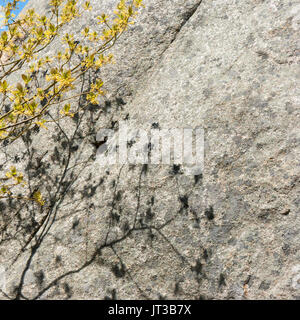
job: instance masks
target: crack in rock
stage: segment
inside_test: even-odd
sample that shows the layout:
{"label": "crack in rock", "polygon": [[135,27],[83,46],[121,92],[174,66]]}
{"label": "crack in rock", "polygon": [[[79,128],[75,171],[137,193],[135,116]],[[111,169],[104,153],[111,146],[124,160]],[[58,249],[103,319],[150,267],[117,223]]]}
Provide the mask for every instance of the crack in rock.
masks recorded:
{"label": "crack in rock", "polygon": [[201,0],[198,2],[189,10],[183,15],[183,20],[178,29],[177,28],[173,38],[170,43],[170,45],[175,41],[178,35],[182,29],[186,24],[192,17],[196,12],[200,6],[202,4],[203,0]]}

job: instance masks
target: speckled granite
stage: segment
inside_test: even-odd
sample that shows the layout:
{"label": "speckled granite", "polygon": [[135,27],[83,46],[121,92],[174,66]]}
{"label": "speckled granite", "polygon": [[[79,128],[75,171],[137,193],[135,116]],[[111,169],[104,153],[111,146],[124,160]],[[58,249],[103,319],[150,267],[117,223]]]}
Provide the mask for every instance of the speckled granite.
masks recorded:
{"label": "speckled granite", "polygon": [[[1,234],[0,251],[0,273],[6,276],[5,294],[9,297],[50,299],[300,299],[300,291],[299,138],[300,79],[299,54],[300,7],[298,1],[255,0],[223,1],[144,0],[146,5],[136,23],[113,49],[118,64],[103,69],[101,75],[109,92],[105,103],[98,108],[89,110],[82,119],[60,123],[64,131],[54,125],[43,131],[0,151],[12,162],[18,157],[18,166],[27,170],[33,188],[38,185],[53,203],[50,209],[41,210],[29,205],[20,207],[15,203],[0,203],[1,213],[5,219],[15,218]],[[139,128],[148,129],[156,122],[161,128],[191,127],[202,126],[205,130],[205,166],[201,176],[187,176],[170,166],[163,165],[98,167],[93,158],[96,149],[91,142],[100,128],[115,127],[118,121],[125,119]],[[78,25],[71,27],[76,33],[99,13],[111,10],[117,1],[105,0],[100,8],[94,0],[92,16],[83,16]],[[24,252],[19,253],[47,212],[48,218]],[[29,5],[45,11],[45,1],[30,0]],[[57,49],[54,44],[49,53]]]}

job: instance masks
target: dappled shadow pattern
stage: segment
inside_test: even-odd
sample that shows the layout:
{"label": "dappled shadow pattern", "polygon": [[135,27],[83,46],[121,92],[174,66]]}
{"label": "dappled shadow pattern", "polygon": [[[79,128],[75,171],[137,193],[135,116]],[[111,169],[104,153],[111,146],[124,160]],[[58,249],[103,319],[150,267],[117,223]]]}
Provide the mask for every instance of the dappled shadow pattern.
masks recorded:
{"label": "dappled shadow pattern", "polygon": [[[146,292],[144,286],[138,282],[131,272],[117,246],[123,242],[125,246],[127,241],[137,234],[141,234],[149,240],[150,246],[156,245],[158,241],[172,251],[178,261],[189,268],[195,276],[195,280],[200,286],[201,278],[206,276],[202,271],[200,260],[195,265],[187,259],[173,243],[169,236],[164,234],[164,229],[174,222],[178,216],[187,215],[190,209],[188,195],[180,193],[178,186],[178,177],[181,173],[180,168],[174,165],[169,169],[169,176],[178,191],[174,199],[178,204],[179,210],[173,213],[172,217],[163,221],[157,218],[153,205],[156,200],[153,194],[146,204],[147,209],[141,212],[142,179],[149,175],[149,169],[147,165],[125,166],[120,167],[116,177],[107,169],[95,184],[91,172],[84,183],[77,184],[82,177],[82,172],[89,169],[95,159],[96,150],[95,139],[97,131],[97,124],[101,123],[107,127],[116,128],[117,122],[114,117],[118,118],[124,108],[125,101],[119,96],[115,101],[107,101],[101,106],[91,106],[75,116],[70,126],[65,130],[62,124],[49,114],[53,121],[53,127],[49,132],[47,137],[41,136],[41,142],[50,144],[42,152],[38,150],[35,142],[41,133],[38,128],[32,128],[22,139],[23,152],[21,158],[17,155],[9,154],[9,149],[3,149],[9,162],[14,163],[21,161],[27,163],[26,167],[29,195],[41,189],[47,202],[42,208],[35,203],[10,199],[0,202],[1,218],[0,234],[1,232],[0,246],[4,248],[12,243],[18,249],[7,263],[9,268],[22,261],[22,271],[14,272],[15,287],[8,293],[1,293],[8,299],[39,299],[52,289],[60,285],[63,290],[65,299],[72,298],[74,293],[72,287],[67,281],[68,276],[79,273],[100,259],[104,250],[108,249],[118,262],[109,262],[111,273],[118,279],[124,279],[134,284],[139,292],[139,296],[145,299],[151,299],[151,295]],[[44,269],[34,273],[35,283],[38,293],[24,293],[26,275],[34,263],[34,258],[40,255],[41,247],[45,241],[54,237],[51,233],[58,225],[72,218],[70,233],[75,232],[80,224],[78,217],[84,217],[90,209],[96,211],[93,201],[96,195],[104,188],[104,184],[110,185],[111,201],[106,201],[104,206],[108,209],[108,217],[103,217],[103,223],[102,227],[105,234],[96,242],[93,238],[92,250],[89,246],[89,234],[86,232],[86,253],[85,260],[80,265],[63,272],[52,280],[46,281],[51,278]],[[124,220],[122,201],[124,187],[119,187],[121,175],[123,170],[138,172],[136,179],[135,187],[130,186],[135,192],[132,198],[131,210],[127,212]],[[118,288],[113,288],[110,295],[103,295],[103,299],[118,299]],[[174,285],[174,295],[181,294],[180,280],[175,280]],[[201,185],[201,177],[195,177],[191,181],[192,189],[196,184]],[[61,255],[56,255],[55,262],[57,266],[62,263]],[[115,235],[113,229],[117,226],[122,230],[122,234]],[[72,211],[64,210],[72,202]],[[226,280],[222,279],[221,284],[225,285]],[[164,296],[159,294],[159,298],[163,300]],[[78,100],[78,109],[82,102]],[[197,214],[193,213],[197,222]],[[125,120],[129,117],[127,113]]]}

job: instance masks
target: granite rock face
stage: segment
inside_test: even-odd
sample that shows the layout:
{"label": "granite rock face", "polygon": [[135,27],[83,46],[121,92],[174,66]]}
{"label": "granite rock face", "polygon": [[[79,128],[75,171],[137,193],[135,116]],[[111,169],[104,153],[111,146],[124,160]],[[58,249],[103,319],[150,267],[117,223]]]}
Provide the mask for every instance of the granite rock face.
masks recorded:
{"label": "granite rock face", "polygon": [[[300,157],[299,108],[300,103],[299,86],[300,79],[299,56],[300,7],[298,1],[256,0],[209,1],[189,0],[145,0],[145,6],[135,24],[114,47],[113,52],[119,64],[102,69],[101,76],[109,93],[103,105],[89,110],[82,118],[51,126],[47,132],[34,133],[17,144],[0,149],[1,156],[13,163],[18,159],[17,165],[27,173],[33,190],[38,185],[52,204],[43,210],[27,204],[21,207],[16,202],[0,203],[2,218],[7,227],[2,230],[0,249],[1,299],[12,297],[35,299],[287,299],[300,299],[300,214],[299,161]],[[117,129],[121,120],[138,129],[202,127],[205,133],[204,169],[197,176],[185,175],[180,167],[171,165],[114,165],[102,168],[95,160],[96,149],[92,142],[100,128]],[[93,0],[93,13],[80,18],[80,24],[69,28],[76,33],[102,12],[110,12],[118,1],[102,0],[101,7]],[[47,13],[46,1],[30,0],[29,5]],[[54,44],[48,54],[57,49]],[[44,220],[42,228],[37,227]]]}

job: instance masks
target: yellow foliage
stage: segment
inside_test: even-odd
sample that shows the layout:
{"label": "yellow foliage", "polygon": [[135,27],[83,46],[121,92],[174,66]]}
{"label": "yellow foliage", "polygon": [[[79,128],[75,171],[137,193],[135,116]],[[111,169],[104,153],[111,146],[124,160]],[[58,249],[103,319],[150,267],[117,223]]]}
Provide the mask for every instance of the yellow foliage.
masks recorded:
{"label": "yellow foliage", "polygon": [[[75,112],[71,102],[64,103],[62,108],[61,103],[74,98],[69,93],[79,85],[83,75],[90,70],[97,69],[108,63],[113,63],[113,56],[106,53],[134,20],[142,4],[142,0],[121,0],[114,11],[114,15],[110,17],[104,13],[97,18],[97,23],[103,26],[102,34],[87,27],[81,32],[88,44],[84,46],[80,45],[74,34],[66,34],[60,39],[60,35],[66,25],[75,20],[85,11],[93,10],[88,0],[80,8],[77,0],[53,0],[49,1],[52,13],[50,18],[38,15],[34,9],[30,9],[16,20],[12,20],[13,12],[21,0],[10,0],[4,8],[5,15],[4,20],[7,30],[2,32],[0,38],[0,141],[9,140],[13,141],[35,125],[47,129],[46,123],[52,120],[47,117],[48,112],[54,108],[59,109],[62,117],[73,117]],[[17,185],[24,185],[23,176],[15,168],[11,168],[0,181],[0,198],[13,196],[13,188]],[[102,79],[96,79],[89,89],[76,96],[84,96],[88,103],[98,104],[99,97],[104,95]],[[66,48],[64,52],[57,52],[54,57],[37,58],[55,39],[59,39]],[[15,84],[9,81],[9,76],[21,70],[24,65],[29,65],[28,70],[19,75],[20,81]],[[35,80],[38,73],[45,73],[46,81],[44,87],[34,87]],[[35,193],[32,199],[43,206],[44,202],[40,193]],[[4,107],[8,104],[10,107],[9,111]]]}

